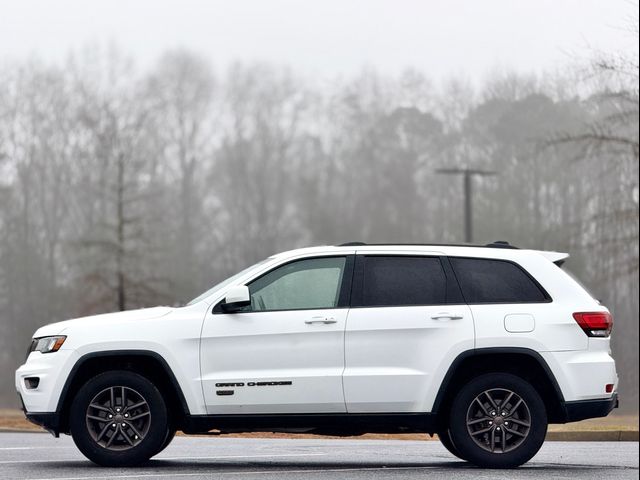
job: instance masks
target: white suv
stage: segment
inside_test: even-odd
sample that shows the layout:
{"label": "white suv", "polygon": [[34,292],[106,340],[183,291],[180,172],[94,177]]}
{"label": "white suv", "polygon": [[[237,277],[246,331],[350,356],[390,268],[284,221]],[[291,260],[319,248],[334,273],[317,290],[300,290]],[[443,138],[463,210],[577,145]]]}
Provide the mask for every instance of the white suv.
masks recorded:
{"label": "white suv", "polygon": [[178,430],[188,433],[266,431],[350,435],[372,432],[436,432],[447,449],[458,457],[483,467],[506,468],[522,465],[535,455],[544,441],[548,423],[563,423],[607,415],[617,404],[617,373],[610,351],[611,314],[559,266],[569,255],[555,252],[516,249],[502,241],[485,246],[349,244],[301,249],[274,255],[219,284],[181,308],[158,307],[70,320],[41,327],[35,334],[26,362],[16,372],[15,381],[27,418],[56,435],[71,434],[80,451],[99,465],[124,466],[139,464],[163,450]]}

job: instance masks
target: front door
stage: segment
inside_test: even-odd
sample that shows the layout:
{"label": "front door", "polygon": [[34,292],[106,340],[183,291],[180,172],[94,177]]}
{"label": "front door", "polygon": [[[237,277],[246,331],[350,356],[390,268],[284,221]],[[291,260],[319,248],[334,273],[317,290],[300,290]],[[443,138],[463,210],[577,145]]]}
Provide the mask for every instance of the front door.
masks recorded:
{"label": "front door", "polygon": [[342,386],[342,375],[344,368],[344,336],[353,266],[353,255],[309,258],[287,262],[248,283],[252,305],[239,313],[224,313],[217,307],[206,317],[202,333],[201,354],[202,381],[208,414],[330,413],[346,411]]}

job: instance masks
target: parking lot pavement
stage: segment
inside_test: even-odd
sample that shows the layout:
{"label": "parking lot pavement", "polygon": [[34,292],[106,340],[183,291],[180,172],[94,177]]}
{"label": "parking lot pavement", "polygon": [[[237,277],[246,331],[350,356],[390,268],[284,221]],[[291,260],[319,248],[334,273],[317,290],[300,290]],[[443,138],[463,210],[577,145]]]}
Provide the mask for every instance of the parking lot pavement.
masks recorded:
{"label": "parking lot pavement", "polygon": [[25,433],[0,433],[0,479],[56,479],[60,480],[155,479],[285,479],[407,479],[428,477],[454,479],[526,479],[564,478],[609,480],[638,478],[638,442],[547,442],[539,454],[528,464],[514,471],[480,470],[454,458],[438,442],[369,440],[250,439],[215,437],[177,437],[167,449],[142,467],[133,469],[110,469],[98,467],[88,461],[78,452],[70,438],[66,436],[56,439],[47,434]]}

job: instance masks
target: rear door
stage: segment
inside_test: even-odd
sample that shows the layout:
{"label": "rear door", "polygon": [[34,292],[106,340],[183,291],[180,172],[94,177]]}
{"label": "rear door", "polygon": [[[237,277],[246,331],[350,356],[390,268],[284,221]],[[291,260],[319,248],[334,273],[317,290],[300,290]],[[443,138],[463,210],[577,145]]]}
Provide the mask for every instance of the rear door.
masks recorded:
{"label": "rear door", "polygon": [[357,254],[352,297],[352,307],[349,313],[345,335],[345,369],[343,380],[347,411],[351,413],[376,412],[425,412],[430,411],[441,382],[452,361],[459,353],[474,348],[474,325],[470,310],[464,302],[450,266],[446,258],[401,252],[396,253],[379,253]]}

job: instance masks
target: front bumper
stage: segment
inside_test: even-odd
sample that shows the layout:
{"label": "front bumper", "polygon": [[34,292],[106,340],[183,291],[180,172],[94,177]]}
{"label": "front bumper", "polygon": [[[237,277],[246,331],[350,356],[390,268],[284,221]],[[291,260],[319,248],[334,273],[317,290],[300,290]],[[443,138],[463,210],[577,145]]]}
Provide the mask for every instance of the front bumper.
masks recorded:
{"label": "front bumper", "polygon": [[[66,380],[78,356],[75,350],[66,350],[62,349],[54,353],[43,354],[39,352],[31,352],[25,363],[16,370],[15,377],[15,387],[22,400],[25,411],[29,413],[52,412],[57,411],[60,397]],[[37,386],[33,387],[27,383],[29,378],[38,379]]]}
{"label": "front bumper", "polygon": [[568,422],[574,422],[592,418],[606,417],[611,411],[619,406],[619,401],[618,394],[614,393],[611,398],[599,400],[591,400],[568,402],[565,403],[566,418]]}
{"label": "front bumper", "polygon": [[[31,422],[42,427],[57,437],[60,432],[60,423],[59,401],[65,381],[69,375],[71,369],[77,358],[77,353],[72,350],[62,350],[49,354],[43,354],[39,352],[32,352],[23,366],[18,368],[15,375],[15,386],[21,402],[26,418]],[[38,384],[34,387],[29,385],[28,378],[38,378]]]}
{"label": "front bumper", "polygon": [[25,412],[25,415],[28,421],[43,428],[57,438],[60,433],[60,414],[54,412],[52,413],[31,413]]}

